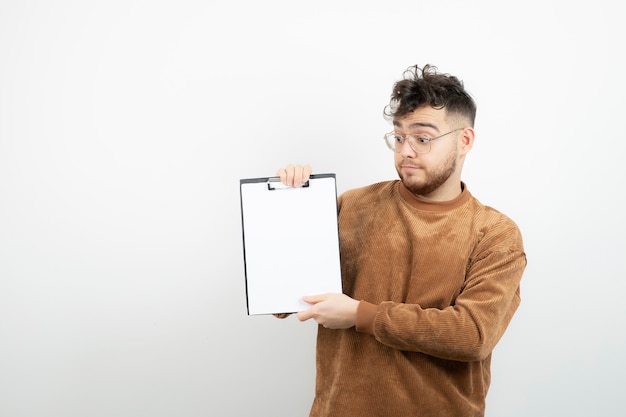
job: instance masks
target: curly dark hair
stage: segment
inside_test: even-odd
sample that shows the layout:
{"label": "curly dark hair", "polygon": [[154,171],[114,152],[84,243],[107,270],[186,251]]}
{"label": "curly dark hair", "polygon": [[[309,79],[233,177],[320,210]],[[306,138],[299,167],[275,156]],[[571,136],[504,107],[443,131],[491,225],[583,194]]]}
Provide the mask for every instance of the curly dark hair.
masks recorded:
{"label": "curly dark hair", "polygon": [[392,120],[404,117],[419,107],[428,106],[439,109],[446,108],[448,116],[466,119],[473,128],[476,114],[476,105],[472,97],[464,89],[463,82],[456,77],[449,74],[439,73],[437,67],[426,64],[422,69],[416,65],[408,68],[403,74],[403,79],[394,84],[390,102],[384,109],[384,116],[386,120]]}

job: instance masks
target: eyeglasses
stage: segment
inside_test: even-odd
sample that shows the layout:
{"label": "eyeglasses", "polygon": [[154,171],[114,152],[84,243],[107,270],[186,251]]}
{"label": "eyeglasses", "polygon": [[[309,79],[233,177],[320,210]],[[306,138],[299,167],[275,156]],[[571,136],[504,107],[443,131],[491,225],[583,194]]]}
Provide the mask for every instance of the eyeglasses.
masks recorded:
{"label": "eyeglasses", "polygon": [[389,149],[397,153],[401,152],[401,150],[404,144],[405,140],[408,140],[409,145],[415,153],[422,154],[430,152],[431,148],[431,142],[435,140],[465,128],[458,128],[433,138],[431,138],[423,134],[411,134],[403,136],[395,132],[389,132],[384,135],[385,142]]}

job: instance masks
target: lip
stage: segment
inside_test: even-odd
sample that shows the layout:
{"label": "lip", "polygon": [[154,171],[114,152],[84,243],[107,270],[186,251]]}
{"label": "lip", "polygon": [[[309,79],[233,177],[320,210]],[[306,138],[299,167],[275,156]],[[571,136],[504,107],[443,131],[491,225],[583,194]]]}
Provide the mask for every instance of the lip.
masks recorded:
{"label": "lip", "polygon": [[402,164],[401,167],[403,170],[407,170],[411,171],[421,169],[417,166],[413,165]]}

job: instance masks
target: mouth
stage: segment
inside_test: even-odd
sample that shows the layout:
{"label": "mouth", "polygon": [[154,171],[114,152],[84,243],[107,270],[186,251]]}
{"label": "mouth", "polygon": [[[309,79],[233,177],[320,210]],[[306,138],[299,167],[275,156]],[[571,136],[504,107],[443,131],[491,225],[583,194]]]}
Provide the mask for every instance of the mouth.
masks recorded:
{"label": "mouth", "polygon": [[420,169],[418,166],[409,164],[402,164],[401,167],[402,170],[411,171],[419,170]]}

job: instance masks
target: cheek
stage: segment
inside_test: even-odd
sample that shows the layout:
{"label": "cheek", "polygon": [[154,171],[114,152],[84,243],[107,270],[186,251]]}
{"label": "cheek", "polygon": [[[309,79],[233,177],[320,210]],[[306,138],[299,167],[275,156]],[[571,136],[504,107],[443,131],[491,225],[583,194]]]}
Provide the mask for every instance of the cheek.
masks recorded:
{"label": "cheek", "polygon": [[434,163],[441,165],[448,165],[451,159],[456,159],[459,151],[455,143],[452,143],[448,146],[442,147],[435,152],[431,152]]}

